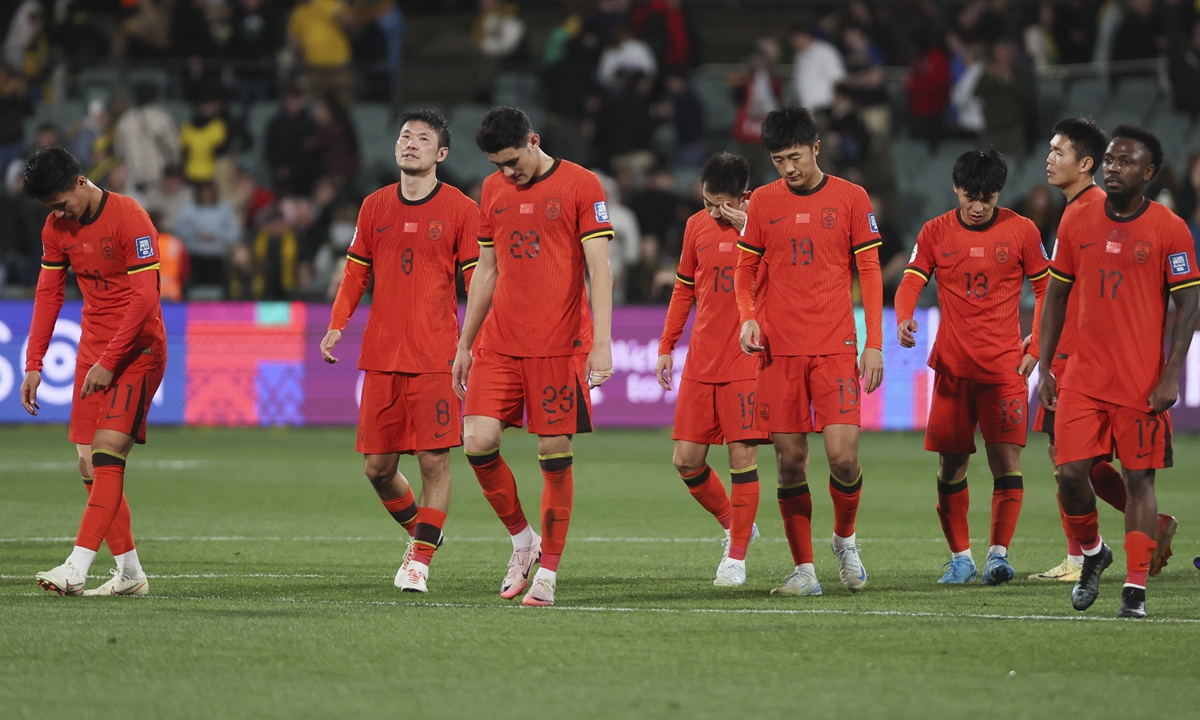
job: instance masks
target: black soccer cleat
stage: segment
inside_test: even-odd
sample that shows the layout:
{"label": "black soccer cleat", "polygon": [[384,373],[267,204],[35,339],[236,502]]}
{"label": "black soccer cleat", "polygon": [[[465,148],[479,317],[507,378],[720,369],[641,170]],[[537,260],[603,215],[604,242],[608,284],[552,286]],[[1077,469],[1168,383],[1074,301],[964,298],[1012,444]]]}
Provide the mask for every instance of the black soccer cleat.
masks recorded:
{"label": "black soccer cleat", "polygon": [[1099,594],[1099,586],[1101,574],[1113,563],[1113,557],[1111,549],[1103,542],[1100,551],[1090,556],[1085,555],[1080,577],[1072,591],[1072,606],[1079,611],[1085,611],[1094,603]]}
{"label": "black soccer cleat", "polygon": [[1131,586],[1125,586],[1122,591],[1120,608],[1117,617],[1141,619],[1146,617],[1145,604],[1145,589]]}

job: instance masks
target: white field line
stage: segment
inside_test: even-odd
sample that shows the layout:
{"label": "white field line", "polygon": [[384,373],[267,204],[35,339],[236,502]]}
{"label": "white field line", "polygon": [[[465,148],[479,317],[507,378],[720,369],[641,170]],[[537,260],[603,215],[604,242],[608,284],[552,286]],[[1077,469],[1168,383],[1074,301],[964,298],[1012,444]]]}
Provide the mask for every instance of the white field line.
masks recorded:
{"label": "white field line", "polygon": [[[293,537],[271,536],[138,536],[136,540],[143,542],[399,542],[405,539],[398,536],[297,536]],[[720,538],[607,537],[571,537],[569,543],[690,544],[717,544]],[[921,538],[861,538],[857,540],[862,545],[886,544],[945,543],[944,539],[939,537]],[[56,537],[0,537],[0,543],[59,543],[73,541],[75,536]],[[509,539],[501,536],[481,537],[457,537],[451,536],[444,539],[450,543],[508,543]],[[1034,538],[1030,539],[1018,539],[1018,543],[1041,544],[1062,544],[1062,538]],[[760,538],[757,542],[786,543],[786,538]],[[1174,545],[1200,544],[1198,540],[1175,540]],[[988,538],[972,538],[972,543],[986,545]]]}

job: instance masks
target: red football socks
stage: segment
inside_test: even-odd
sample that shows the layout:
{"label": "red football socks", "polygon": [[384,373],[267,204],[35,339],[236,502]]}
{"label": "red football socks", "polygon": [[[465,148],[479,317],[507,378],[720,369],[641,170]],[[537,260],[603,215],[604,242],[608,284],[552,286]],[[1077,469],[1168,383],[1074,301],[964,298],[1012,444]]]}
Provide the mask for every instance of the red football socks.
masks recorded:
{"label": "red football socks", "polygon": [[1157,544],[1147,535],[1138,531],[1126,533],[1125,540],[1125,547],[1127,567],[1126,585],[1132,585],[1144,588],[1149,570],[1152,556]]}
{"label": "red football socks", "polygon": [[406,530],[411,538],[416,530],[418,511],[414,494],[410,487],[402,497],[388,500],[380,500],[384,506],[394,518]]}
{"label": "red football socks", "polygon": [[994,479],[994,488],[992,498],[992,510],[990,534],[990,544],[994,546],[998,545],[1007,548],[1011,543],[1021,510],[1023,499],[1023,475],[1019,471],[1006,473]]}
{"label": "red football socks", "polygon": [[[113,556],[121,555],[136,549],[131,528],[131,514],[127,500],[123,493],[122,494],[117,512],[104,540]],[[83,477],[83,481],[89,496],[92,490],[93,478]]]}
{"label": "red football socks", "polygon": [[1061,505],[1061,496],[1056,494],[1059,504],[1061,521],[1064,533],[1067,539],[1068,547],[1068,555],[1076,557],[1083,555],[1082,547],[1079,542],[1074,536],[1070,525],[1067,520],[1067,516]]}
{"label": "red football socks", "polygon": [[807,483],[777,488],[777,497],[786,535],[795,565],[799,565],[813,562],[813,552],[811,532],[812,501]]}
{"label": "red football socks", "polygon": [[746,468],[731,469],[732,489],[732,522],[730,526],[730,539],[729,558],[737,560],[745,560],[748,545],[752,536],[753,527],[760,498],[760,487],[757,464]]}
{"label": "red football socks", "polygon": [[1090,480],[1095,494],[1102,500],[1123,513],[1126,506],[1126,489],[1121,472],[1109,462],[1101,462],[1095,463],[1090,474]]}
{"label": "red football socks", "polygon": [[437,548],[446,519],[446,513],[430,507],[420,507],[417,512],[417,520],[414,534],[413,559],[428,566]]}
{"label": "red football socks", "polygon": [[701,470],[691,475],[681,477],[691,494],[700,504],[703,508],[713,514],[724,529],[729,530],[731,526],[731,505],[730,498],[726,494],[723,483],[716,471],[706,464]]}
{"label": "red football socks", "polygon": [[944,483],[939,472],[937,483],[938,501],[937,512],[944,534],[953,553],[964,552],[970,549],[970,539],[968,518],[969,502],[969,491],[966,476],[956,482]]}
{"label": "red football socks", "polygon": [[1098,525],[1098,512],[1094,509],[1085,515],[1075,516],[1064,514],[1065,520],[1071,531],[1072,536],[1079,542],[1082,550],[1086,552],[1095,548],[1100,544]]}
{"label": "red football socks", "polygon": [[80,524],[76,545],[97,552],[111,528],[122,504],[125,458],[113,452],[105,450],[93,450],[94,481],[88,497],[88,502]]}
{"label": "red football socks", "polygon": [[475,454],[467,453],[468,460],[472,466],[486,498],[511,535],[516,535],[527,527],[528,523],[520,503],[514,476],[497,449],[483,453]]}
{"label": "red football socks", "polygon": [[541,568],[551,571],[557,571],[568,531],[573,500],[574,487],[572,466],[573,454],[569,452],[539,456],[544,482],[541,507],[543,537],[542,544]]}
{"label": "red football socks", "polygon": [[842,538],[847,538],[853,535],[855,531],[855,522],[861,494],[863,475],[860,469],[857,479],[848,484],[835,476],[831,473],[829,479],[829,492],[833,503],[834,515],[834,534]]}

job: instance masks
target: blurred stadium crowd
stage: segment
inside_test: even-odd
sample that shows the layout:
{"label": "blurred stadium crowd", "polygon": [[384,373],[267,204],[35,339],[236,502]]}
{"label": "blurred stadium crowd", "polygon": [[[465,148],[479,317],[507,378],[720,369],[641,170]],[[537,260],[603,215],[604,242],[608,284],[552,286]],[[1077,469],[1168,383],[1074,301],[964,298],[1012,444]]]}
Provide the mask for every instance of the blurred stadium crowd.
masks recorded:
{"label": "blurred stadium crowd", "polygon": [[21,194],[23,160],[37,147],[64,146],[80,158],[93,182],[141,201],[163,234],[165,299],[321,299],[333,297],[362,196],[399,176],[392,155],[399,111],[429,105],[447,114],[455,140],[440,177],[478,198],[480,180],[493,169],[472,142],[476,123],[491,104],[517,104],[529,113],[549,152],[595,169],[604,181],[617,234],[612,251],[618,303],[665,303],[670,297],[685,219],[700,207],[695,178],[706,156],[724,149],[749,157],[757,184],[776,177],[757,140],[761,117],[782,104],[798,102],[815,111],[822,126],[822,167],[868,188],[886,240],[881,255],[889,303],[921,222],[953,206],[948,169],[959,152],[993,144],[1010,160],[1010,180],[1002,202],[1032,218],[1050,245],[1064,200],[1046,185],[1042,157],[1049,127],[1063,115],[1093,114],[1106,128],[1123,121],[1144,124],[1162,136],[1169,158],[1153,189],[1200,233],[1200,131],[1200,0],[887,0],[828,3],[772,0],[525,0],[19,0],[2,4],[3,62],[0,71],[0,291],[4,297],[29,297],[36,282],[44,208]]}

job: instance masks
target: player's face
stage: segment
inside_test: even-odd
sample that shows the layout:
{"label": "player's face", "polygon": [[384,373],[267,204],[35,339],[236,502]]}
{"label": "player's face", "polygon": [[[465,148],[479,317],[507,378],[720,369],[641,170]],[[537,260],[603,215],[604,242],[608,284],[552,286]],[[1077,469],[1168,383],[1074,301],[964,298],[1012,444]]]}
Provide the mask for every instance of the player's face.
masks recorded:
{"label": "player's face", "polygon": [[540,161],[540,154],[538,150],[540,140],[538,134],[532,134],[524,147],[518,148],[506,148],[496,153],[488,153],[487,157],[505,177],[518,185],[526,185],[536,176]]}
{"label": "player's face", "polygon": [[702,190],[702,198],[705,210],[716,221],[721,224],[730,224],[730,220],[722,214],[721,207],[725,205],[744,212],[747,204],[744,194],[735,196],[711,193],[706,190]]}
{"label": "player's face", "polygon": [[960,216],[965,224],[969,226],[982,226],[991,220],[1001,193],[997,193],[981,198],[970,198],[963,189],[955,187],[955,191],[959,201],[960,209]]}
{"label": "player's face", "polygon": [[806,189],[810,181],[820,172],[816,162],[821,142],[817,141],[813,146],[798,145],[776,153],[771,153],[771,159],[779,175],[794,189]]}
{"label": "player's face", "polygon": [[404,173],[425,173],[447,157],[449,148],[439,146],[439,139],[436,130],[424,122],[410,121],[402,126],[395,150],[397,164]]}
{"label": "player's face", "polygon": [[1111,195],[1125,196],[1136,193],[1141,194],[1145,185],[1151,178],[1154,172],[1151,154],[1143,144],[1130,138],[1116,138],[1109,145],[1102,161],[1102,169],[1106,191]]}
{"label": "player's face", "polygon": [[86,215],[90,198],[86,192],[88,183],[86,177],[80,176],[74,186],[67,190],[40,200],[41,204],[50,209],[58,219],[73,220],[78,220]]}
{"label": "player's face", "polygon": [[1095,170],[1089,158],[1078,159],[1070,140],[1061,134],[1057,134],[1050,140],[1050,151],[1047,157],[1047,164],[1046,171],[1049,184],[1059,188],[1069,187],[1078,181],[1080,177]]}

